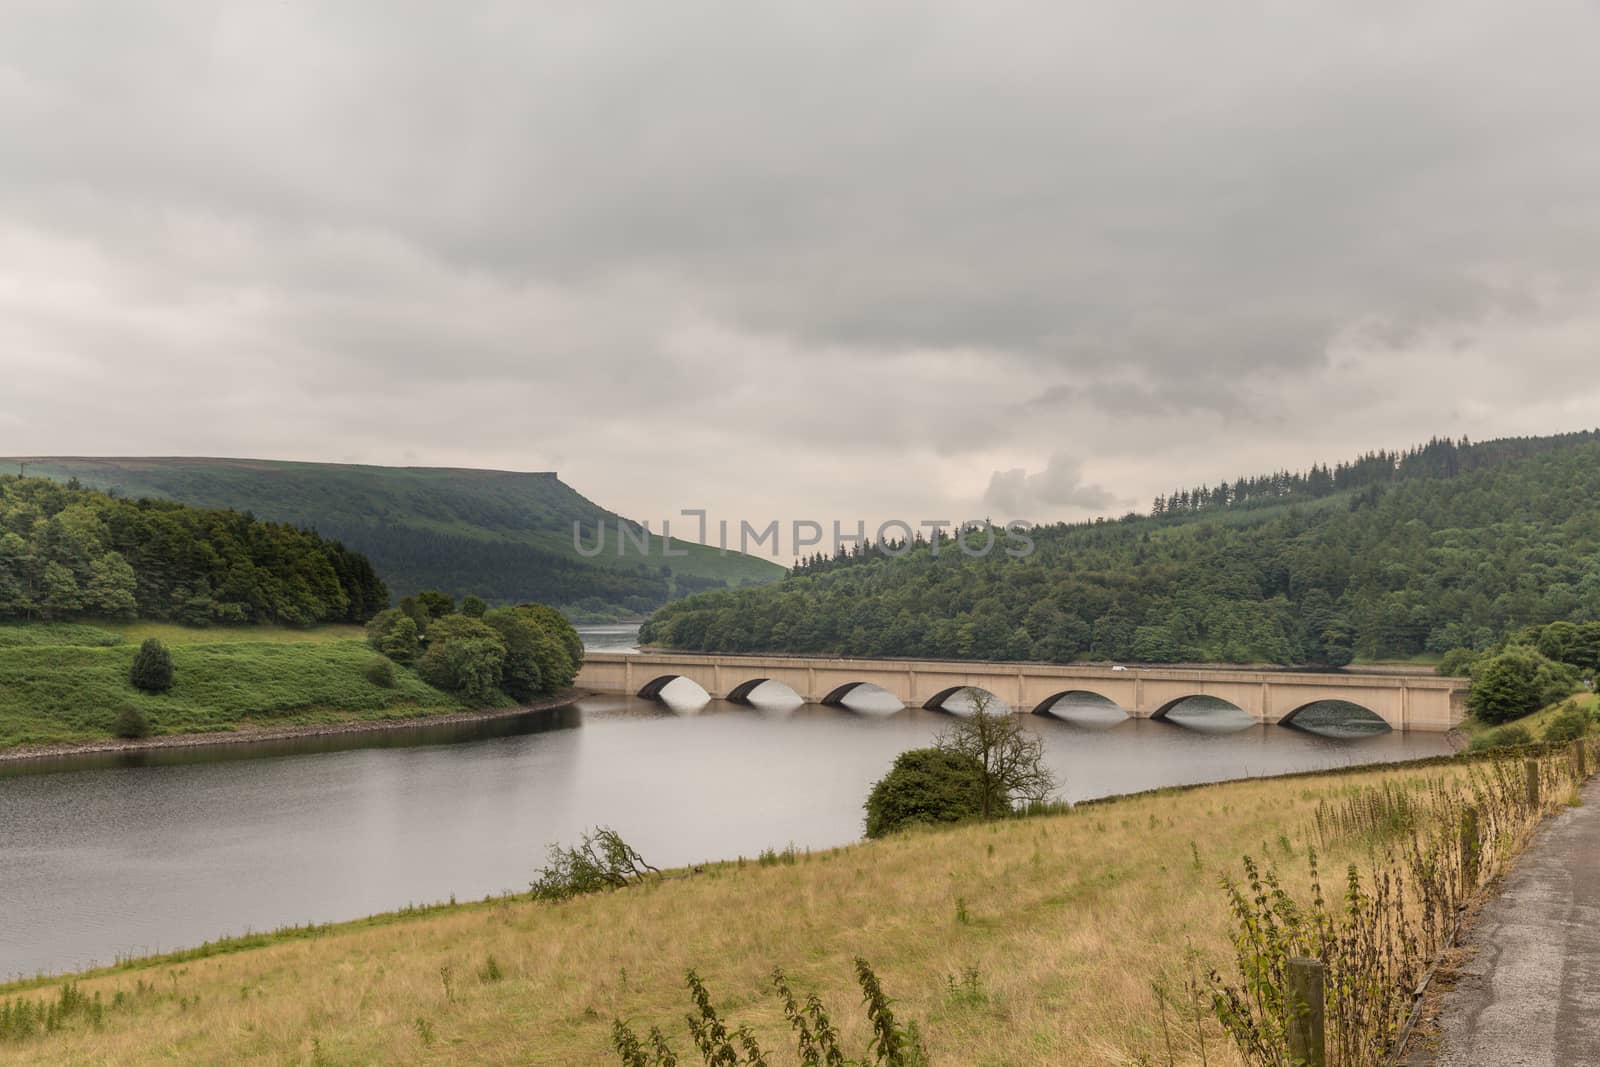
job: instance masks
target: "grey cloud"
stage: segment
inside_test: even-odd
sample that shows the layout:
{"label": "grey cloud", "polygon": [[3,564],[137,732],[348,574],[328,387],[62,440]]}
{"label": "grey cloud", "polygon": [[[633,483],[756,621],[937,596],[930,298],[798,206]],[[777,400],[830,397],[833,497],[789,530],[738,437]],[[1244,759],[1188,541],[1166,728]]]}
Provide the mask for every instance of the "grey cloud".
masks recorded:
{"label": "grey cloud", "polygon": [[[567,455],[652,511],[660,477],[632,471],[633,453],[591,443],[607,432],[680,461],[699,498],[782,471],[807,493],[870,508],[879,472],[913,461],[940,501],[992,492],[1050,507],[1111,507],[1072,478],[1124,485],[1135,459],[1164,454],[1212,481],[1294,444],[1344,452],[1441,433],[1517,431],[1540,420],[1502,406],[1503,382],[1440,370],[1438,338],[1504,341],[1532,378],[1588,381],[1579,351],[1556,337],[1582,330],[1600,308],[1600,129],[1595,7],[1557,3],[1310,4],[1280,19],[1252,8],[952,2],[768,6],[694,1],[662,7],[395,2],[245,4],[135,0],[8,7],[0,17],[0,363],[25,370],[0,405],[8,451],[113,451],[283,450],[506,463]],[[1089,470],[1013,470],[1045,431]],[[1393,371],[1380,388],[1340,377],[1368,351]],[[1343,397],[1345,408],[1309,411],[1306,395]],[[1456,413],[1452,425],[1420,425],[1416,411]],[[231,399],[226,420],[207,419],[219,388]],[[739,459],[698,474],[714,451]]]}
{"label": "grey cloud", "polygon": [[1022,468],[993,472],[983,498],[984,505],[1007,519],[1022,518],[1034,521],[1060,517],[1064,511],[1098,511],[1119,503],[1115,495],[1101,486],[1084,483],[1080,461],[1058,453],[1051,456],[1042,470],[1031,474]]}

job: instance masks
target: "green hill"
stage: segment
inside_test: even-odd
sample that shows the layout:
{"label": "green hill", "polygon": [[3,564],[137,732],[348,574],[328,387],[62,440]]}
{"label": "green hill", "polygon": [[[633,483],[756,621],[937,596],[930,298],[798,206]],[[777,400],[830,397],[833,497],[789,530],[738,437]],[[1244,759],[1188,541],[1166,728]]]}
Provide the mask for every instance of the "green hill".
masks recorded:
{"label": "green hill", "polygon": [[[109,490],[128,497],[166,498],[204,507],[235,508],[270,520],[308,527],[369,557],[396,597],[430,587],[459,596],[474,593],[492,602],[535,601],[557,604],[575,616],[592,618],[645,613],[673,598],[703,590],[774,581],[784,571],[768,561],[673,539],[672,548],[686,555],[665,557],[662,538],[653,536],[647,556],[630,545],[622,559],[616,551],[618,517],[579,494],[553,474],[441,468],[404,468],[236,459],[38,457],[0,460],[0,464],[26,464],[27,474]],[[609,537],[600,556],[585,559],[573,546],[573,522],[582,523],[586,544],[592,544],[596,523],[605,523]],[[637,524],[621,519],[635,533]]]}
{"label": "green hill", "polygon": [[1539,622],[1600,620],[1600,432],[1473,443],[1436,440],[1404,453],[1373,453],[1356,461],[1295,475],[1283,472],[1176,492],[1159,500],[1150,515],[1034,529],[1035,552],[1025,558],[969,557],[950,546],[915,545],[899,559],[871,551],[803,561],[784,582],[759,589],[708,594],[666,605],[644,627],[644,640],[689,649],[1062,661],[1075,659],[1329,664],[1430,656],[1458,647],[1486,648],[1510,631]]}

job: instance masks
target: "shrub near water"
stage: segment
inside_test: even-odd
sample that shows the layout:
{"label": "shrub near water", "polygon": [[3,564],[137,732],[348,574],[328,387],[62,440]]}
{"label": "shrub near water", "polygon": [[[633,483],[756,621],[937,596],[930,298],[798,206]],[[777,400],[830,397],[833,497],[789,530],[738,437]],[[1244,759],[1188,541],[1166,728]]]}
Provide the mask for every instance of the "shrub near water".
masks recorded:
{"label": "shrub near water", "polygon": [[396,678],[393,662],[383,657],[376,657],[369,661],[363,673],[369,682],[381,688],[388,689],[395,688]]}
{"label": "shrub near water", "polygon": [[159,639],[152,637],[144,640],[130,668],[130,681],[133,686],[147,692],[166,692],[173,684],[174,671],[171,654]]}
{"label": "shrub near water", "polygon": [[594,831],[584,833],[580,844],[574,847],[550,846],[547,865],[530,884],[532,900],[559,901],[590,893],[623,888],[661,877],[661,871],[647,862],[610,827],[597,827]]}
{"label": "shrub near water", "polygon": [[981,769],[971,757],[937,748],[919,748],[900,753],[888,774],[874,785],[865,803],[867,838],[878,838],[910,826],[958,822],[977,818],[981,811]]}
{"label": "shrub near water", "polygon": [[113,724],[113,734],[120,739],[137,739],[147,737],[151,732],[151,725],[147,716],[137,708],[131,705],[124,705],[118,712]]}

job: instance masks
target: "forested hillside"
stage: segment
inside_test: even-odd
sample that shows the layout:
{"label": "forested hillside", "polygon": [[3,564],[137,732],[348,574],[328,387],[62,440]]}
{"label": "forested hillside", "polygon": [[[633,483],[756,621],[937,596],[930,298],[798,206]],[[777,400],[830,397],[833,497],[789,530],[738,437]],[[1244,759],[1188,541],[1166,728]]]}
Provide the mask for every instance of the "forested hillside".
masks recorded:
{"label": "forested hillside", "polygon": [[1439,441],[1404,454],[1384,454],[1313,477],[1280,475],[1230,481],[1228,493],[1196,492],[1175,509],[1166,498],[1157,515],[1034,530],[1036,551],[1025,559],[967,557],[951,545],[918,545],[898,560],[870,551],[806,562],[778,586],[695,597],[663,607],[644,626],[643,640],[689,649],[1049,660],[1215,661],[1331,664],[1487,647],[1515,628],[1548,621],[1600,619],[1600,439],[1587,433],[1472,445]]}
{"label": "forested hillside", "polygon": [[388,605],[389,593],[366,558],[312,532],[230,511],[200,509],[168,501],[131,500],[44,479],[0,475],[0,619],[64,620],[85,617],[173,620],[191,624],[271,622],[298,625],[335,621],[362,622]]}
{"label": "forested hillside", "polygon": [[[496,603],[537,601],[558,605],[580,618],[645,613],[674,597],[703,590],[776,580],[784,571],[768,561],[673,539],[674,557],[664,556],[662,537],[652,537],[650,553],[617,554],[617,516],[580,495],[553,474],[197,458],[42,458],[4,460],[0,463],[26,465],[27,473],[116,491],[125,496],[156,496],[201,506],[234,508],[276,521],[312,528],[365,554],[397,596],[434,588],[456,596],[476,595]],[[605,523],[609,534],[602,553],[587,559],[573,548],[573,522],[582,523],[585,545],[595,544],[595,524]]]}

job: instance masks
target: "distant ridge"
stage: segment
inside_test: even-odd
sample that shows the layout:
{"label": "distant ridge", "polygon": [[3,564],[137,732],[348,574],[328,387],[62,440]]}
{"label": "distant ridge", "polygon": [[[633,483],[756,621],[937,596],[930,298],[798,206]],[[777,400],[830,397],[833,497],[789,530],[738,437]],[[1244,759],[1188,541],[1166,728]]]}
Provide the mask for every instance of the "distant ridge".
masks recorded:
{"label": "distant ridge", "polygon": [[220,457],[156,457],[21,456],[0,458],[0,469],[26,468],[27,474],[112,491],[125,496],[165,498],[199,506],[233,508],[262,518],[309,527],[367,555],[396,596],[433,587],[459,596],[474,593],[493,602],[535,600],[560,605],[577,619],[602,619],[644,614],[674,598],[693,592],[774,581],[783,569],[764,560],[672,539],[673,548],[687,555],[664,557],[658,536],[647,559],[633,553],[620,559],[609,550],[591,559],[580,556],[573,545],[573,522],[581,523],[589,538],[596,524],[639,526],[598,505],[562,482],[556,473],[413,466],[400,467]]}

